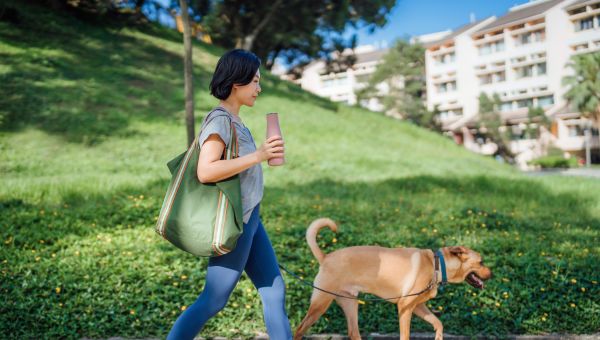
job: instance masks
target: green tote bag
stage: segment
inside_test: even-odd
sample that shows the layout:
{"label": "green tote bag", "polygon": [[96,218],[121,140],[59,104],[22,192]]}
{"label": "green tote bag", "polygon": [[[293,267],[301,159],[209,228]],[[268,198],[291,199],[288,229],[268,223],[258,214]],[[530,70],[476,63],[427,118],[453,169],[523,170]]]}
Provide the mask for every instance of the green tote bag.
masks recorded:
{"label": "green tote bag", "polygon": [[[211,257],[227,254],[234,249],[243,231],[243,217],[239,174],[224,180],[214,183],[201,183],[197,176],[197,165],[201,147],[197,137],[187,150],[166,164],[173,175],[163,202],[156,226],[155,231],[165,239],[177,247],[196,256]],[[230,118],[231,136],[228,146],[224,151],[222,159],[230,159],[238,157],[238,146],[235,128]],[[231,118],[227,115],[216,115],[210,118],[210,113],[204,121],[203,128],[208,123],[208,119],[223,116]]]}

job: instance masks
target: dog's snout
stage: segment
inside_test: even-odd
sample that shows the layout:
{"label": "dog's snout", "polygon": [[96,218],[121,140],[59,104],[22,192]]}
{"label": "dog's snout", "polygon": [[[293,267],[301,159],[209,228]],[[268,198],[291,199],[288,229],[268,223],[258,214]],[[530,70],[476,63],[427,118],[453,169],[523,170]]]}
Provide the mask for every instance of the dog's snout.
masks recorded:
{"label": "dog's snout", "polygon": [[493,274],[490,268],[484,267],[483,275],[482,278],[486,280],[492,279],[493,275]]}

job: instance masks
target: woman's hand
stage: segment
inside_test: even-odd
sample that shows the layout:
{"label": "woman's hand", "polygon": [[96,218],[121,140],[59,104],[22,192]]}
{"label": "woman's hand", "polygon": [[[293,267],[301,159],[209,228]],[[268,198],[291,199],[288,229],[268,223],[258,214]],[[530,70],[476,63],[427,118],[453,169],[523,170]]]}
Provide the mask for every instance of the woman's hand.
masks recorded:
{"label": "woman's hand", "polygon": [[279,158],[284,157],[284,143],[281,136],[276,135],[267,139],[255,152],[257,159],[261,162],[266,161],[272,158]]}

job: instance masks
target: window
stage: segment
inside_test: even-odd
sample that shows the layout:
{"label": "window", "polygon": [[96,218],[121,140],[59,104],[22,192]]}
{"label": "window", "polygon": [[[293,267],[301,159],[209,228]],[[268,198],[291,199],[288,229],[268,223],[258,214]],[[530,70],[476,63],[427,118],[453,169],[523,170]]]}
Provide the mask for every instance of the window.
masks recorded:
{"label": "window", "polygon": [[507,112],[512,110],[512,102],[502,102],[500,106],[500,110],[503,112]]}
{"label": "window", "polygon": [[342,76],[344,77],[337,78],[335,83],[339,86],[343,86],[347,84],[347,78],[346,76]]}
{"label": "window", "polygon": [[462,115],[462,109],[454,109],[456,110],[452,110],[444,111],[440,112],[440,119],[444,120],[452,118],[458,116]]}
{"label": "window", "polygon": [[521,34],[517,39],[517,44],[520,45],[524,45],[536,42],[541,42],[545,40],[545,30],[536,30],[538,31],[529,32]]}
{"label": "window", "polygon": [[546,63],[544,62],[545,63],[540,63],[536,65],[536,69],[538,77],[540,75],[545,75],[546,73]]}
{"label": "window", "polygon": [[546,53],[534,53],[536,54],[532,54],[531,57],[532,60],[538,59],[542,59],[546,57]]}
{"label": "window", "polygon": [[533,65],[529,65],[521,67],[515,68],[515,70],[517,78],[524,78],[531,77],[535,75],[538,76],[545,75],[546,73],[546,63],[544,62],[542,63],[535,64]]}
{"label": "window", "polygon": [[500,40],[500,41],[495,42],[494,47],[496,52],[503,51],[505,50],[505,45],[504,40]]}
{"label": "window", "polygon": [[479,55],[485,55],[490,54],[496,52],[504,51],[505,49],[505,44],[504,39],[503,39],[492,42],[483,44],[478,48],[479,50]]}
{"label": "window", "polygon": [[511,60],[512,63],[520,63],[525,61],[526,59],[526,57],[524,56],[521,57],[513,58]]}
{"label": "window", "polygon": [[582,31],[590,29],[593,29],[594,25],[594,18],[592,17],[587,17],[589,18],[582,19],[576,22],[576,26],[575,27],[576,31]]}
{"label": "window", "polygon": [[359,83],[367,83],[370,77],[370,75],[368,74],[364,74],[362,75],[357,75],[356,78],[356,82]]}
{"label": "window", "polygon": [[489,44],[485,44],[479,47],[479,55],[486,55],[491,53],[491,46]]}
{"label": "window", "polygon": [[442,61],[445,64],[453,62],[455,59],[455,53],[450,53],[445,55],[444,54]]}
{"label": "window", "polygon": [[455,81],[451,81],[451,82],[442,83],[438,85],[438,93],[443,93],[452,91],[456,90],[456,83]]}
{"label": "window", "polygon": [[568,127],[568,133],[569,137],[574,137],[583,136],[584,134],[583,129],[578,125],[571,125],[569,126]]}
{"label": "window", "polygon": [[488,84],[492,83],[492,78],[491,74],[487,74],[479,77],[481,85]]}
{"label": "window", "polygon": [[524,78],[531,77],[533,74],[533,67],[534,66],[531,65],[522,67],[516,69],[517,77],[518,78]]}
{"label": "window", "polygon": [[455,53],[453,52],[445,54],[436,57],[435,59],[435,63],[438,65],[446,64],[451,63],[455,61]]}
{"label": "window", "polygon": [[506,76],[504,71],[497,73],[496,74],[496,78],[495,82],[502,82],[506,80]]}
{"label": "window", "polygon": [[505,71],[502,71],[498,72],[481,75],[479,76],[480,84],[481,85],[502,82],[506,80],[505,73]]}
{"label": "window", "polygon": [[517,107],[520,108],[530,107],[533,106],[533,99],[531,98],[529,98],[527,99],[518,100],[517,103]]}
{"label": "window", "polygon": [[345,76],[341,76],[343,77],[336,78],[332,78],[323,80],[323,87],[327,88],[328,87],[343,86],[347,84],[347,77]]}
{"label": "window", "polygon": [[551,95],[547,96],[541,97],[538,98],[538,106],[543,107],[548,106],[554,104],[553,96]]}

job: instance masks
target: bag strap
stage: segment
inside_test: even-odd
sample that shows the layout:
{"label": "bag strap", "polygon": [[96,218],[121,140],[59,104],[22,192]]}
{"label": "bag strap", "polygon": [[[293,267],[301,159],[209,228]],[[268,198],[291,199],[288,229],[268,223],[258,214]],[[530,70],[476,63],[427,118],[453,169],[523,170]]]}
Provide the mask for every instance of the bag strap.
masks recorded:
{"label": "bag strap", "polygon": [[[207,115],[204,119],[200,132],[196,137],[191,146],[196,145],[200,149],[199,141],[198,139],[203,130],[208,123],[215,118],[223,116],[229,118],[230,126],[230,140],[227,146],[223,152],[223,159],[230,159],[239,157],[239,148],[237,138],[237,132],[232,119],[231,120],[230,114],[221,107],[217,107]],[[225,114],[213,115],[212,114],[218,111],[226,112]]]}

